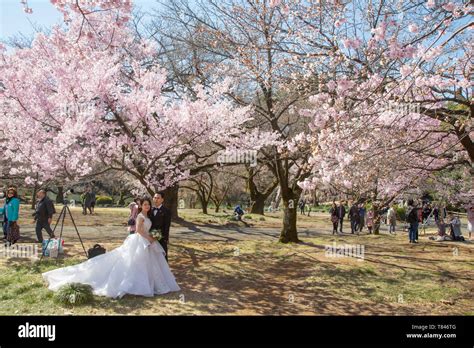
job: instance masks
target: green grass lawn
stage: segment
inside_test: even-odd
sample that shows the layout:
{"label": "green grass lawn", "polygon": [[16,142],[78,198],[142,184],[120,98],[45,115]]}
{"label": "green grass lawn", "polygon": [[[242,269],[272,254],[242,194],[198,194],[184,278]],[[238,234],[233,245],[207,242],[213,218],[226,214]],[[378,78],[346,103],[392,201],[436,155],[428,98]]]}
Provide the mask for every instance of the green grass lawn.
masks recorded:
{"label": "green grass lawn", "polygon": [[[85,260],[80,255],[80,246],[72,246],[64,260],[45,259],[40,263],[22,259],[3,259],[0,265],[0,314],[66,314],[149,315],[153,314],[174,315],[222,314],[249,315],[354,315],[358,314],[379,315],[419,315],[423,314],[472,315],[474,311],[474,267],[473,246],[469,243],[440,243],[424,241],[417,245],[408,245],[405,236],[370,235],[334,237],[323,234],[314,238],[302,238],[304,243],[287,245],[269,241],[257,240],[207,243],[181,241],[171,245],[170,263],[182,291],[152,298],[126,296],[119,301],[95,296],[93,303],[75,307],[59,304],[54,299],[54,293],[47,290],[40,273],[62,266],[74,264]],[[365,248],[364,260],[327,257],[324,247],[335,242],[339,244],[362,244]],[[104,243],[108,250],[119,245]],[[453,247],[458,249],[457,256],[453,252]]]}

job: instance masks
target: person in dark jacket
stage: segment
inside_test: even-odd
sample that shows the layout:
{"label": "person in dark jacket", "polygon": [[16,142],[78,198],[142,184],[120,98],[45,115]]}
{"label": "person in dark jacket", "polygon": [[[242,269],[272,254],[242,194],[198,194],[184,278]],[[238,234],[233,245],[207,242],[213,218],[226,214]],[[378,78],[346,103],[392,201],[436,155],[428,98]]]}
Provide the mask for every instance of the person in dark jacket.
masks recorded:
{"label": "person in dark jacket", "polygon": [[47,195],[45,190],[40,190],[37,194],[38,201],[36,205],[36,209],[34,215],[36,221],[36,225],[35,229],[37,238],[39,243],[43,243],[43,238],[42,229],[46,230],[50,238],[55,238],[54,234],[51,227],[52,218],[55,212],[54,204],[51,200]]}
{"label": "person in dark jacket", "polygon": [[335,202],[333,202],[330,212],[331,216],[331,221],[333,225],[333,229],[332,234],[337,234],[339,218],[338,213],[338,208]]}
{"label": "person in dark jacket", "polygon": [[354,232],[358,232],[360,221],[359,208],[357,203],[354,203],[351,207],[349,211],[349,216],[351,224],[351,233],[354,234]]}
{"label": "person in dark jacket", "polygon": [[94,198],[89,187],[87,187],[85,191],[81,197],[83,206],[83,215],[87,215],[87,211],[89,210],[89,213],[92,214],[92,202]]}
{"label": "person in dark jacket", "polygon": [[164,206],[164,192],[159,192],[154,195],[153,200],[154,207],[153,205],[151,212],[151,219],[150,217],[152,223],[151,230],[156,230],[161,231],[161,236],[163,237],[159,241],[165,252],[165,258],[168,262],[168,251],[169,235],[171,223],[171,211]]}
{"label": "person in dark jacket", "polygon": [[237,205],[234,210],[234,213],[238,221],[241,221],[242,219],[243,214],[244,216],[244,211],[242,209],[240,205]]}
{"label": "person in dark jacket", "polygon": [[409,237],[410,243],[417,243],[418,235],[418,228],[419,222],[418,213],[420,209],[416,207],[414,202],[411,198],[408,202],[408,206],[406,218],[407,223],[409,223]]}
{"label": "person in dark jacket", "polygon": [[340,233],[343,233],[343,220],[346,214],[346,210],[344,205],[344,201],[340,201],[339,205],[337,208],[337,215],[339,219],[339,223]]}

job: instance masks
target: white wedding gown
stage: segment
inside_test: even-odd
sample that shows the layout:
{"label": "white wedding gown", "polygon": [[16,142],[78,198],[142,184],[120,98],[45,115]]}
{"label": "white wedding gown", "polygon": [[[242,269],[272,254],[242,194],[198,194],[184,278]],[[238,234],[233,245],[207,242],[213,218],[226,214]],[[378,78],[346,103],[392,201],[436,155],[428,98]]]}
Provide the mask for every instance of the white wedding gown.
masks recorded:
{"label": "white wedding gown", "polygon": [[[165,253],[161,245],[157,242],[151,243],[140,234],[136,233],[128,236],[121,246],[109,252],[92,258],[80,264],[50,271],[42,274],[43,278],[48,282],[50,290],[56,291],[62,286],[68,283],[82,283],[92,286],[94,295],[116,298],[120,298],[126,294],[138,295],[150,297],[156,295],[180,290],[165,258]],[[151,227],[151,220],[140,213],[137,218],[143,221],[144,230],[148,233]]]}

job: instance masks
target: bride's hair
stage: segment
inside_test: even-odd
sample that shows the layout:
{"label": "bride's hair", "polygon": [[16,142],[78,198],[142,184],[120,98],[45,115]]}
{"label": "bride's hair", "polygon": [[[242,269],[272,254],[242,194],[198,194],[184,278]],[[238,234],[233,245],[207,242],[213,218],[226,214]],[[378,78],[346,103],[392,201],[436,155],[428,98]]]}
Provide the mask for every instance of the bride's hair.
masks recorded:
{"label": "bride's hair", "polygon": [[147,213],[147,217],[150,218],[152,217],[152,203],[150,198],[146,197],[140,200],[140,204],[139,213],[141,213],[143,208],[143,204],[145,201],[149,203],[150,207],[150,209]]}

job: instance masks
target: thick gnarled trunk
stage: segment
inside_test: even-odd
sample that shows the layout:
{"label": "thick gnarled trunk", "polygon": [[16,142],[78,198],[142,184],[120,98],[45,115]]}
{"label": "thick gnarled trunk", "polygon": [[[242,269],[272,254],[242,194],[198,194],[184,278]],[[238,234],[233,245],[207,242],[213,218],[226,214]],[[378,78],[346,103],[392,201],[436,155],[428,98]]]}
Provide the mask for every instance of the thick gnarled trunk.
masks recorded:
{"label": "thick gnarled trunk", "polygon": [[254,180],[255,176],[255,172],[251,169],[249,170],[248,185],[250,194],[251,204],[250,213],[255,214],[264,215],[265,202],[269,196],[273,193],[278,184],[278,180],[273,182],[262,192],[260,192]]}
{"label": "thick gnarled trunk", "polygon": [[178,195],[179,187],[176,183],[176,185],[165,189],[164,191],[165,199],[164,203],[165,207],[169,209],[171,213],[172,219],[174,220],[178,218]]}
{"label": "thick gnarled trunk", "polygon": [[299,242],[296,223],[297,221],[297,211],[296,206],[293,201],[290,200],[289,202],[284,200],[283,203],[284,207],[283,208],[283,225],[279,241],[283,243],[287,243],[294,242],[294,243]]}
{"label": "thick gnarled trunk", "polygon": [[63,204],[64,202],[64,187],[62,186],[57,186],[58,192],[56,196],[56,203],[59,204]]}
{"label": "thick gnarled trunk", "polygon": [[266,197],[263,196],[259,194],[259,195],[254,196],[254,198],[252,198],[251,210],[250,212],[251,214],[255,214],[264,215],[264,210]]}
{"label": "thick gnarled trunk", "polygon": [[282,188],[283,210],[283,224],[280,236],[279,241],[283,243],[295,243],[299,242],[297,231],[297,205],[301,191],[299,190],[294,191],[288,188]]}

